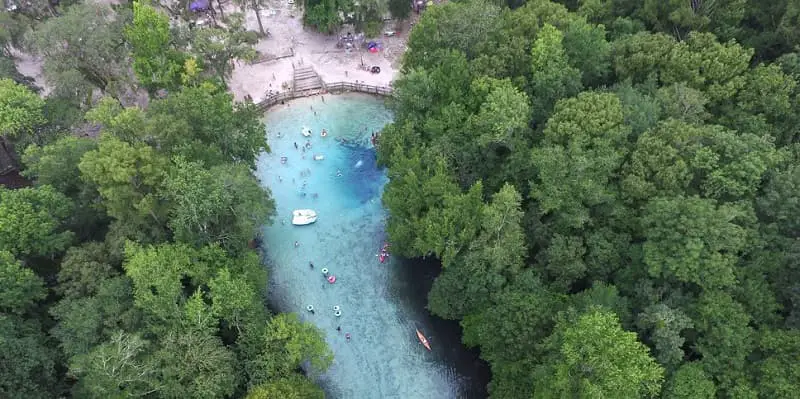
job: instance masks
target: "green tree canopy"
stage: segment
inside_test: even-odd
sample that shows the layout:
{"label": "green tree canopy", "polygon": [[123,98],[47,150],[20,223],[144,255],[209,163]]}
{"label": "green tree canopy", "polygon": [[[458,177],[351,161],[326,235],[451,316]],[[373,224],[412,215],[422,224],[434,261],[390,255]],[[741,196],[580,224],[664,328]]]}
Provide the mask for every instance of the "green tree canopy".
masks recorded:
{"label": "green tree canopy", "polygon": [[557,323],[554,333],[544,343],[549,353],[547,362],[536,370],[534,376],[537,386],[533,394],[534,398],[592,397],[639,398],[644,397],[655,397],[660,393],[664,370],[649,356],[647,348],[636,340],[636,334],[622,329],[616,316],[612,313],[597,309],[592,309],[570,320],[563,318]]}
{"label": "green tree canopy", "polygon": [[0,247],[21,258],[32,256],[53,256],[65,250],[70,244],[74,234],[63,230],[62,225],[72,211],[72,205],[68,198],[48,185],[42,187],[11,190],[0,187],[0,218],[3,222],[0,226]]}
{"label": "green tree canopy", "polygon": [[0,287],[4,287],[0,295],[0,311],[7,313],[21,314],[26,312],[35,302],[44,298],[46,294],[44,287],[43,281],[29,269],[22,266],[13,256],[9,251],[0,251]]}
{"label": "green tree canopy", "polygon": [[36,131],[45,121],[42,111],[45,104],[41,98],[27,88],[9,79],[0,79],[0,136],[4,136],[23,143],[37,142],[35,135]]}
{"label": "green tree canopy", "polygon": [[125,38],[132,47],[133,69],[139,82],[151,90],[162,88],[170,89],[174,88],[179,84],[185,56],[173,49],[168,16],[158,11],[149,4],[137,1],[133,2],[133,16],[132,21],[124,30]]}
{"label": "green tree canopy", "polygon": [[121,98],[131,81],[129,70],[128,52],[125,45],[124,28],[131,18],[131,12],[124,9],[114,10],[111,6],[94,4],[77,4],[66,9],[63,15],[47,20],[31,32],[29,39],[32,48],[45,57],[44,74],[50,84],[55,86],[55,95],[71,98],[78,98],[82,103],[91,93],[92,89],[96,88],[116,98]]}

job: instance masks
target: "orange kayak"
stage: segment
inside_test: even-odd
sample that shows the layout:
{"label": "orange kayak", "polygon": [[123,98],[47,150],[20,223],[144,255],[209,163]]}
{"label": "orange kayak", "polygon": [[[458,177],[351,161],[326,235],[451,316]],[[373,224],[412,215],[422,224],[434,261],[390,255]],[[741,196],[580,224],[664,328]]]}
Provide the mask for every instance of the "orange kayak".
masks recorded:
{"label": "orange kayak", "polygon": [[419,329],[416,329],[416,333],[419,340],[425,347],[428,351],[431,351],[431,349],[430,345],[428,341],[422,332],[421,333]]}

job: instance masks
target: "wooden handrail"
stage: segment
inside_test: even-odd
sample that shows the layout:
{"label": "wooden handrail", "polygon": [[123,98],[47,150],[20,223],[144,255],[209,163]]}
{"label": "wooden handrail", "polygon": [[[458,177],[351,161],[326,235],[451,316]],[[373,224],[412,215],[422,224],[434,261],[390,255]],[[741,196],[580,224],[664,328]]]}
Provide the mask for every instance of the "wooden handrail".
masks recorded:
{"label": "wooden handrail", "polygon": [[298,92],[288,91],[269,95],[257,104],[263,111],[279,102],[304,97],[328,93],[338,93],[351,91],[371,94],[383,96],[391,96],[393,92],[393,88],[386,86],[378,86],[359,83],[347,82],[336,82],[325,84],[326,90],[313,90]]}

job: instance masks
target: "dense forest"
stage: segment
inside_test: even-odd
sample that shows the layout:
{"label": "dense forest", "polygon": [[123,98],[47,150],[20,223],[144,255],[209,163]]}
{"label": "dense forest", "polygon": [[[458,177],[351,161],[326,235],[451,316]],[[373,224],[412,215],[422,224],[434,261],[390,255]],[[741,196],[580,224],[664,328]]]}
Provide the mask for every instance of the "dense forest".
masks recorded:
{"label": "dense forest", "polygon": [[[391,176],[382,200],[390,214],[387,227],[394,252],[407,257],[436,257],[443,268],[427,298],[431,313],[462,323],[464,345],[477,348],[492,368],[491,398],[797,398],[800,375],[800,156],[800,6],[796,0],[515,0],[496,2],[470,0],[430,6],[413,29],[391,105],[397,118],[380,135],[378,157]],[[268,151],[260,109],[251,103],[235,103],[225,87],[235,59],[252,60],[259,33],[245,31],[241,13],[218,14],[220,24],[194,29],[181,2],[177,6],[36,1],[7,2],[0,19],[0,147],[14,157],[31,186],[0,190],[0,398],[184,398],[188,397],[323,398],[323,392],[311,381],[333,361],[320,331],[290,314],[272,314],[264,307],[266,274],[252,239],[274,213],[274,202],[253,174],[257,153]],[[409,18],[408,1],[305,0],[305,24],[328,33],[348,22],[374,34],[387,10],[399,19]],[[47,92],[17,70],[13,59],[20,51],[43,56]],[[257,11],[268,6],[265,0],[234,0],[240,7]]]}
{"label": "dense forest", "polygon": [[[0,187],[0,397],[21,399],[66,397],[85,398],[322,398],[324,393],[310,379],[329,365],[333,358],[318,329],[289,314],[269,314],[265,306],[266,273],[252,242],[259,229],[274,213],[274,202],[252,173],[258,153],[268,150],[260,108],[251,103],[234,103],[223,82],[232,70],[231,59],[251,56],[252,33],[243,31],[238,14],[226,17],[227,26],[195,30],[169,22],[169,16],[144,3],[109,7],[91,3],[63,4],[56,9],[48,2],[35,2],[1,15],[0,130],[4,149],[15,148],[31,186],[12,190]],[[44,74],[52,89],[44,99],[35,92],[38,88],[14,68],[12,49],[23,49],[45,56]],[[136,105],[136,92],[148,90],[152,98],[145,108]]]}
{"label": "dense forest", "polygon": [[580,0],[576,1],[510,0],[506,5],[481,1],[452,2],[429,8],[412,31],[393,99],[396,120],[380,135],[379,162],[388,166],[390,179],[382,200],[390,213],[388,230],[394,250],[408,257],[436,257],[443,268],[428,296],[428,307],[433,314],[462,323],[464,344],[478,348],[492,370],[491,398],[797,398],[800,379],[800,207],[799,127],[800,103],[799,7],[797,1],[703,0]]}

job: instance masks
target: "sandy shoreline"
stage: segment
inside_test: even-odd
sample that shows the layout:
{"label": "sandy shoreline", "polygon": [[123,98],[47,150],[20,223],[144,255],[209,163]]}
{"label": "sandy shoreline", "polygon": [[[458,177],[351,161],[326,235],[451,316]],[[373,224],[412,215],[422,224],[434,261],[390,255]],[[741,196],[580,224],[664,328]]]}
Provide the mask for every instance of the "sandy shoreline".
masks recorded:
{"label": "sandy shoreline", "polygon": [[[336,47],[338,40],[337,35],[323,35],[302,26],[302,10],[285,2],[273,2],[271,10],[262,11],[262,20],[270,35],[258,43],[255,47],[260,54],[278,56],[295,55],[251,65],[239,61],[227,85],[238,101],[249,95],[256,101],[262,100],[270,89],[281,93],[283,83],[292,81],[293,70],[295,66],[311,66],[326,83],[343,82],[361,83],[378,86],[389,86],[396,77],[400,58],[405,50],[408,31],[408,21],[404,25],[404,30],[395,36],[366,39],[379,42],[382,46],[382,50],[376,53],[354,50],[348,53]],[[251,11],[246,14],[247,29],[257,31],[258,27],[255,13]],[[361,61],[368,66],[380,66],[381,72],[376,74],[360,69]],[[394,23],[389,22],[383,31],[394,30]]]}
{"label": "sandy shoreline", "polygon": [[[285,91],[284,82],[292,83],[294,66],[312,66],[325,83],[344,82],[359,83],[377,86],[389,86],[398,74],[397,67],[404,52],[410,24],[408,20],[402,24],[402,31],[395,36],[366,39],[380,43],[382,50],[374,54],[362,49],[348,52],[337,47],[338,35],[324,35],[302,26],[302,10],[286,0],[273,0],[269,9],[261,12],[263,25],[269,32],[269,36],[261,40],[254,46],[260,54],[273,60],[251,64],[240,61],[235,61],[235,68],[227,84],[236,101],[241,101],[248,95],[256,102],[263,100],[271,89],[272,93]],[[33,79],[37,85],[43,88],[42,96],[52,91],[46,80],[42,72],[43,58],[15,51],[15,63],[20,73]],[[255,13],[249,9],[245,14],[247,30],[259,31]],[[367,67],[378,66],[382,72],[374,74],[360,68],[362,61]],[[388,21],[382,31],[396,30],[396,23]],[[241,11],[235,7],[228,7],[226,13]],[[346,34],[347,30],[343,28],[342,33]]]}

